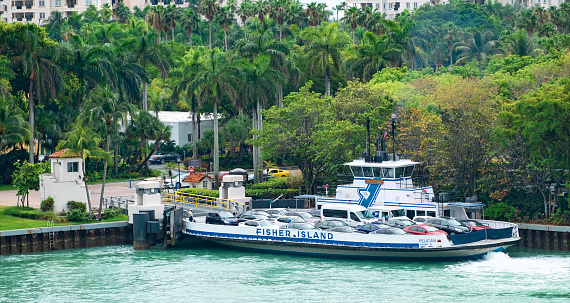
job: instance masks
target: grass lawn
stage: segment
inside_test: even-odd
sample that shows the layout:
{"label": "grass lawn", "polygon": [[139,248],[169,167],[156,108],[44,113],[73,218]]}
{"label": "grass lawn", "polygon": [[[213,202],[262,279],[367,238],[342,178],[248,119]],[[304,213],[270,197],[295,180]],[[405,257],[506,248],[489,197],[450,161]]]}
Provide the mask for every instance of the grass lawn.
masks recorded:
{"label": "grass lawn", "polygon": [[11,184],[0,184],[0,191],[15,190],[16,188]]}
{"label": "grass lawn", "polygon": [[[3,213],[4,209],[11,206],[0,206],[0,230],[6,230],[23,229],[30,228],[47,227],[47,220],[36,220],[5,215]],[[127,215],[122,215],[108,219],[104,219],[100,222],[105,222],[126,221],[128,217]],[[55,223],[54,226],[74,225],[90,223],[97,223],[95,222],[65,222],[63,223]]]}

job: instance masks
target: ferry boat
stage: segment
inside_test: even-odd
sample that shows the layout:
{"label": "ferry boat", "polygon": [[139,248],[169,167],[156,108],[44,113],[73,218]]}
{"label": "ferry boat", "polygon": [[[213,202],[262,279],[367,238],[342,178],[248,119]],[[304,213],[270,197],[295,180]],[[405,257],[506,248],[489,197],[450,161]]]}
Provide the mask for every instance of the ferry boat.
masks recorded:
{"label": "ferry boat", "polygon": [[273,253],[345,258],[386,259],[431,260],[447,260],[477,258],[494,251],[502,251],[508,247],[517,243],[521,239],[512,234],[512,228],[484,230],[469,234],[470,240],[461,242],[461,238],[451,238],[456,240],[450,240],[446,235],[392,235],[349,233],[332,232],[319,230],[271,229],[242,226],[235,226],[206,224],[202,222],[190,222],[186,219],[183,232],[190,237],[209,241],[239,249]]}

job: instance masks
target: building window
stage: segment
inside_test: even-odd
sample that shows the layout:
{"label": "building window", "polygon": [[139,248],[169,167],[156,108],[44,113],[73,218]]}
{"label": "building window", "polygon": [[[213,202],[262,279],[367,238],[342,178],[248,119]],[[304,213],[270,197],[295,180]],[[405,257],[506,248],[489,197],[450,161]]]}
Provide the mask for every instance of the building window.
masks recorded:
{"label": "building window", "polygon": [[[44,7],[45,5],[45,1],[41,0],[40,2],[39,0],[39,5],[40,7]],[[45,13],[44,14],[45,16]]]}
{"label": "building window", "polygon": [[89,6],[87,5],[92,5],[92,0],[86,0],[86,5]]}
{"label": "building window", "polygon": [[45,13],[40,12],[39,14],[39,18],[41,19],[45,19]]}
{"label": "building window", "polygon": [[418,2],[414,3],[414,8],[417,8],[417,3]]}
{"label": "building window", "polygon": [[61,6],[61,0],[55,0],[55,6]]}
{"label": "building window", "polygon": [[391,9],[393,5],[392,3],[389,3],[389,8]]}
{"label": "building window", "polygon": [[208,182],[209,181],[205,180],[203,181],[202,182],[202,187],[204,188],[208,188]]}
{"label": "building window", "polygon": [[187,140],[188,142],[192,142],[192,135],[193,134],[189,133],[187,135]]}
{"label": "building window", "polygon": [[67,165],[67,172],[78,172],[78,162],[68,162]]}
{"label": "building window", "polygon": [[406,8],[409,9],[411,5],[409,4],[411,3],[406,3]]}
{"label": "building window", "polygon": [[386,9],[386,3],[384,3],[383,8]]}
{"label": "building window", "polygon": [[380,4],[378,3],[376,3],[376,9],[379,9],[380,8]]}

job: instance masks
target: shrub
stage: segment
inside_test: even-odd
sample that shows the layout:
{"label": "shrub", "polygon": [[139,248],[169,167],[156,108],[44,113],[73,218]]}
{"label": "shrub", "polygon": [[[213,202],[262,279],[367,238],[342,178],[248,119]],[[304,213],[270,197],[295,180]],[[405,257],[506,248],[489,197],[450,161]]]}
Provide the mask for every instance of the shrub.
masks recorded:
{"label": "shrub", "polygon": [[67,214],[67,219],[70,221],[84,221],[88,220],[88,213],[85,212],[85,210],[82,210],[77,208],[70,210]]}
{"label": "shrub", "polygon": [[117,207],[115,207],[111,208],[106,208],[103,214],[103,219],[107,219],[119,216],[119,215],[123,214],[123,208]]}
{"label": "shrub", "polygon": [[217,198],[219,197],[219,191],[217,190],[211,190],[199,188],[186,188],[184,189],[180,189],[178,192],[191,194],[205,196]]}
{"label": "shrub", "polygon": [[69,211],[76,210],[76,209],[79,210],[84,213],[86,212],[86,207],[85,203],[81,202],[73,201],[69,201],[67,204]]}
{"label": "shrub", "polygon": [[13,216],[24,218],[36,220],[51,220],[58,221],[58,218],[56,214],[50,211],[44,212],[40,212],[32,208],[26,207],[10,207],[5,209],[3,213],[4,215],[8,215]]}
{"label": "shrub", "polygon": [[133,172],[135,173],[125,173],[120,175],[120,178],[137,178],[139,177],[139,173]]}
{"label": "shrub", "polygon": [[516,209],[514,207],[507,204],[503,202],[501,202],[494,204],[490,204],[485,210],[485,217],[492,220],[507,221],[513,219],[516,213]]}
{"label": "shrub", "polygon": [[268,181],[260,183],[254,184],[251,187],[251,189],[284,189],[288,188],[287,183],[287,179],[289,178],[285,178],[279,177],[281,178],[270,178]]}
{"label": "shrub", "polygon": [[48,198],[42,201],[41,204],[40,208],[42,212],[53,212],[54,208],[54,201],[52,197],[48,197]]}
{"label": "shrub", "polygon": [[274,199],[282,195],[281,199],[290,199],[297,195],[298,195],[298,189],[246,189],[245,193],[247,197],[252,197],[252,199]]}

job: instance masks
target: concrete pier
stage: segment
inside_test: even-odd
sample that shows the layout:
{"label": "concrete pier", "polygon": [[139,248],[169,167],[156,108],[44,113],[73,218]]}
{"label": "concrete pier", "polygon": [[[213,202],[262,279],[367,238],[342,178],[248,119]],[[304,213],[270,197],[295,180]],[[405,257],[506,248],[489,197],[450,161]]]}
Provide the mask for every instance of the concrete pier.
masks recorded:
{"label": "concrete pier", "polygon": [[532,248],[561,251],[570,251],[570,227],[564,226],[538,225],[539,224],[518,224],[519,233],[521,240],[517,246]]}
{"label": "concrete pier", "polygon": [[128,225],[126,221],[116,222],[100,223],[64,226],[57,226],[53,228],[36,228],[4,231],[0,231],[0,255],[25,253],[88,247],[125,244],[132,244],[132,227]]}

